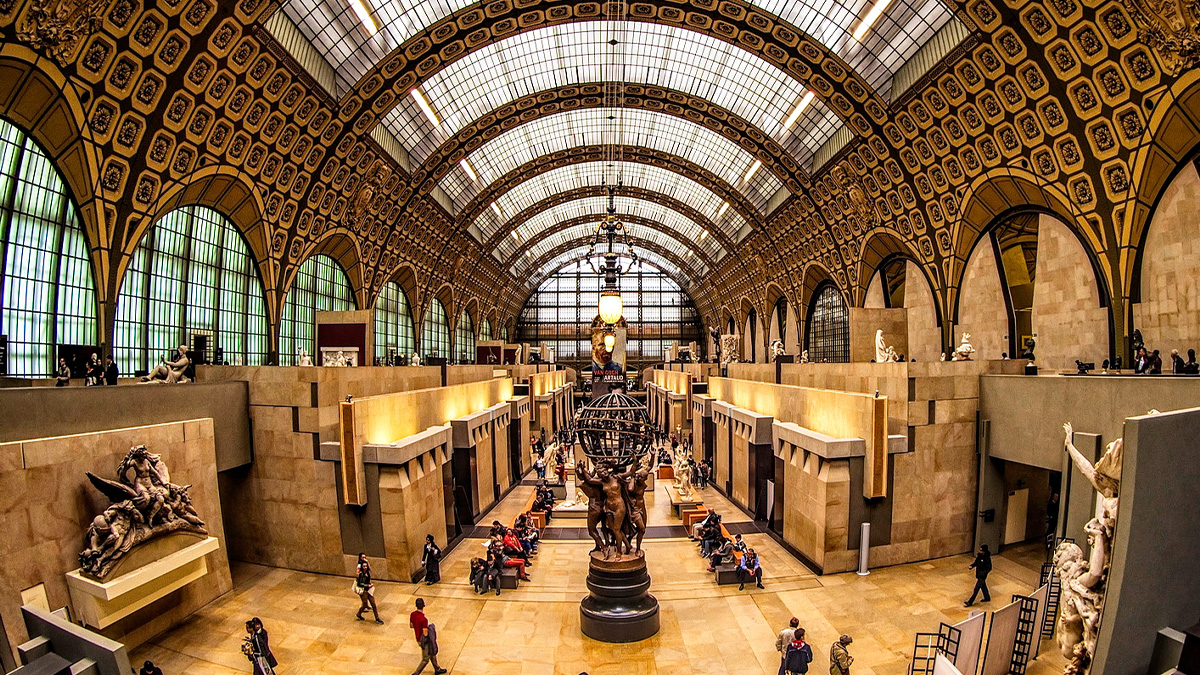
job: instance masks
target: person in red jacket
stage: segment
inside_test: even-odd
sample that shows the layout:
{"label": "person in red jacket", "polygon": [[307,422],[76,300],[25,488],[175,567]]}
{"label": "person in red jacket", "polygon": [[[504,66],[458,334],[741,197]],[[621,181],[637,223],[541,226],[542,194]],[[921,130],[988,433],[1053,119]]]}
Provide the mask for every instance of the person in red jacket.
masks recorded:
{"label": "person in red jacket", "polygon": [[414,630],[415,636],[422,653],[422,660],[413,675],[419,675],[424,669],[431,661],[435,669],[435,675],[440,675],[449,671],[440,667],[437,660],[437,648],[436,637],[432,626],[423,612],[425,605],[424,598],[416,598],[416,610],[410,614],[410,625]]}

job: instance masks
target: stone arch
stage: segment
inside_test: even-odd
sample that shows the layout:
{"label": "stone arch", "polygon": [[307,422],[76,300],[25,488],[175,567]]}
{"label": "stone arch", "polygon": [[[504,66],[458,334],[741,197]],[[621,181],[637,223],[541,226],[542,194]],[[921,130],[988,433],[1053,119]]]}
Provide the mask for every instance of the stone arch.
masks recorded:
{"label": "stone arch", "polygon": [[317,240],[304,249],[298,259],[283,272],[284,276],[277,295],[280,310],[297,272],[304,261],[316,254],[324,254],[338,262],[350,283],[356,308],[369,307],[367,290],[364,284],[361,250],[356,239],[346,231],[339,229],[326,232]]}

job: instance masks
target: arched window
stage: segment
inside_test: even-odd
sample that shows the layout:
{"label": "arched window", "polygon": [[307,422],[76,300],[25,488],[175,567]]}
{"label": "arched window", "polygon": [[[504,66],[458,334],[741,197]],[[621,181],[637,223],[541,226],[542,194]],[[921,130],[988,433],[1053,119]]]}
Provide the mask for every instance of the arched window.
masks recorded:
{"label": "arched window", "polygon": [[384,286],[376,301],[374,313],[375,355],[380,362],[389,365],[395,365],[394,357],[410,357],[416,350],[414,325],[410,307],[407,297],[400,285],[394,282],[388,282]]}
{"label": "arched window", "polygon": [[757,355],[756,351],[757,343],[757,334],[758,322],[756,310],[751,309],[748,315],[747,321],[748,327],[748,333],[747,337],[749,345],[749,362],[757,362]]}
{"label": "arched window", "polygon": [[481,325],[479,333],[479,341],[489,341],[493,339],[490,321],[485,318]]}
{"label": "arched window", "polygon": [[94,281],[79,215],[60,174],[35,142],[16,127],[0,119],[0,293],[0,335],[8,336],[8,375],[48,378],[56,367],[55,345],[97,345],[97,332]]}
{"label": "arched window", "polygon": [[509,332],[507,326],[502,326],[501,333],[501,340],[506,343],[508,343],[509,337]]}
{"label": "arched window", "polygon": [[808,330],[806,336],[806,347],[809,352],[809,359],[814,362],[849,362],[849,328],[848,311],[840,292],[832,284],[826,284],[818,288],[809,311]]}
{"label": "arched window", "polygon": [[170,211],[145,233],[125,274],[118,297],[113,357],[124,374],[148,370],[182,344],[197,346],[192,337],[205,336],[204,354],[197,357],[202,362],[215,360],[217,348],[222,350],[222,360],[236,364],[257,365],[263,363],[268,349],[267,326],[262,282],[245,242],[238,230],[220,213],[204,206],[189,206]]}
{"label": "arched window", "polygon": [[455,345],[456,351],[456,362],[460,364],[474,363],[476,349],[473,322],[469,313],[464,309],[460,315],[456,329]]}
{"label": "arched window", "polygon": [[450,334],[447,316],[444,305],[434,297],[427,310],[424,318],[422,332],[422,348],[426,358],[433,357],[449,358],[450,349]]}
{"label": "arched window", "polygon": [[[303,348],[311,355],[314,347],[316,311],[348,311],[356,309],[352,291],[346,274],[335,260],[323,254],[310,256],[300,267],[285,300],[280,330],[280,364],[295,365],[298,361],[297,350]],[[313,363],[319,363],[318,355],[313,355]]]}

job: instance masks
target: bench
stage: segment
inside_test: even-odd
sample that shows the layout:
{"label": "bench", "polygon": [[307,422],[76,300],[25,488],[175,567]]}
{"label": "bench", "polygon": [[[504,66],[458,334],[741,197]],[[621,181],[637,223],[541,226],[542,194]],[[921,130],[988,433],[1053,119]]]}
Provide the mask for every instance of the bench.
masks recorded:
{"label": "bench", "polygon": [[501,589],[516,590],[519,586],[518,568],[505,567],[501,569],[499,583]]}
{"label": "bench", "polygon": [[738,565],[734,562],[729,564],[723,564],[716,567],[715,577],[717,585],[729,585],[738,583],[737,574]]}
{"label": "bench", "polygon": [[682,517],[683,525],[686,529],[688,533],[688,537],[692,538],[691,533],[695,524],[706,517],[713,510],[703,505],[700,505],[693,508],[685,509],[682,513]]}
{"label": "bench", "polygon": [[546,524],[546,518],[543,511],[533,512],[532,510],[536,497],[536,490],[533,490],[520,512],[512,517],[508,523],[508,527],[514,527],[517,519],[522,513],[530,513],[532,525],[540,531],[544,529]]}

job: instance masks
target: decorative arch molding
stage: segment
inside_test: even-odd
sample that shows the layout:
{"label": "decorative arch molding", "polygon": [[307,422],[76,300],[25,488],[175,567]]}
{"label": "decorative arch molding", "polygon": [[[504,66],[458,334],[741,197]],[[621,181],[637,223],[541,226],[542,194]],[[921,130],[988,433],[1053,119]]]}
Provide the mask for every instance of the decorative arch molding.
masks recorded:
{"label": "decorative arch molding", "polygon": [[[606,190],[600,186],[591,186],[562,192],[542,200],[518,213],[502,226],[500,230],[486,241],[483,246],[485,251],[492,251],[504,237],[511,236],[512,232],[540,213],[557,205],[589,197],[606,196]],[[635,198],[657,203],[676,211],[685,217],[706,229],[711,237],[715,237],[727,252],[734,250],[735,243],[710,220],[685,203],[661,193],[639,188],[625,187],[620,189],[617,196]]]}
{"label": "decorative arch molding", "polygon": [[[426,195],[467,155],[504,133],[534,120],[561,112],[606,107],[603,85],[589,83],[544,90],[524,97],[502,106],[475,120],[435,150],[410,177],[411,188],[418,194]],[[762,130],[729,111],[704,99],[672,89],[638,84],[626,86],[621,107],[659,112],[699,125],[721,134],[763,162],[763,168],[777,176],[792,194],[799,193],[810,184],[809,175],[786,150]]]}
{"label": "decorative arch molding", "polygon": [[847,303],[852,306],[861,307],[865,301],[867,289],[876,272],[886,263],[897,258],[901,258],[913,261],[925,277],[931,291],[937,296],[942,285],[935,284],[929,273],[929,268],[920,261],[919,252],[908,242],[903,241],[898,235],[886,229],[878,228],[867,234],[864,238],[857,256],[856,269],[856,282],[853,287],[854,297]]}
{"label": "decorative arch molding", "polygon": [[[439,300],[446,312],[447,320],[453,333],[453,328],[457,321],[458,309],[457,299],[458,293],[452,284],[448,283],[443,283],[435,289],[432,289],[427,298]],[[421,308],[422,324],[423,318],[428,310],[429,303],[425,302]]]}
{"label": "decorative arch molding", "polygon": [[278,300],[276,311],[281,313],[284,300],[303,262],[314,255],[323,254],[335,260],[346,275],[352,290],[356,308],[370,307],[367,289],[364,285],[361,251],[355,238],[343,230],[326,232],[320,239],[306,249],[298,260],[284,271],[277,296]]}
{"label": "decorative arch molding", "polygon": [[1120,290],[1130,308],[1141,299],[1141,270],[1145,252],[1144,248],[1155,212],[1165,192],[1181,170],[1195,157],[1200,146],[1200,70],[1192,69],[1187,71],[1158,99],[1136,150],[1130,158],[1130,183],[1129,196],[1119,209],[1124,217],[1119,244],[1121,265]]}
{"label": "decorative arch molding", "polygon": [[[541,242],[560,231],[568,229],[577,225],[592,224],[599,222],[600,216],[581,216],[564,221],[553,228],[542,231],[534,237],[526,239],[516,251],[502,262],[503,267],[511,267],[512,261]],[[691,243],[681,237],[679,233],[652,220],[641,216],[630,215],[620,217],[623,222],[645,226],[678,241],[683,248],[690,248]],[[695,254],[710,270],[715,268],[716,262],[709,257],[702,251],[697,249]],[[690,264],[681,267],[692,268]],[[637,241],[646,241],[639,237]]]}
{"label": "decorative arch molding", "polygon": [[[794,26],[742,0],[692,0],[690,10],[661,0],[633,3],[626,20],[685,28],[748,51],[776,66],[811,90],[860,137],[879,129],[887,120],[887,104],[866,82],[832,51]],[[560,24],[603,20],[602,3],[571,0],[542,0],[534,11],[528,0],[495,0],[483,6],[473,5],[442,19],[400,45],[368,72],[340,101],[340,117],[347,126],[363,136],[410,91],[447,66],[477,50],[527,32]]]}
{"label": "decorative arch molding", "polygon": [[820,262],[810,262],[805,265],[801,275],[802,281],[799,306],[797,308],[797,320],[804,323],[803,330],[806,334],[809,309],[818,287],[825,283],[832,284],[846,299],[846,291],[838,285],[835,277]]}
{"label": "decorative arch molding", "polygon": [[[607,146],[593,145],[545,155],[514,170],[494,182],[468,203],[456,219],[460,230],[472,223],[487,210],[493,201],[532,178],[555,169],[573,165],[606,160],[615,152],[621,153],[623,161],[649,165],[668,170],[695,181],[730,203],[732,209],[749,223],[757,230],[762,220],[754,206],[733,186],[700,166],[675,156],[636,146]],[[508,233],[501,231],[485,242],[484,248],[490,251],[498,240]],[[637,188],[625,187],[618,190],[619,196]],[[711,229],[718,229],[710,223]]]}

